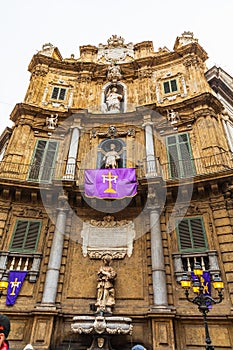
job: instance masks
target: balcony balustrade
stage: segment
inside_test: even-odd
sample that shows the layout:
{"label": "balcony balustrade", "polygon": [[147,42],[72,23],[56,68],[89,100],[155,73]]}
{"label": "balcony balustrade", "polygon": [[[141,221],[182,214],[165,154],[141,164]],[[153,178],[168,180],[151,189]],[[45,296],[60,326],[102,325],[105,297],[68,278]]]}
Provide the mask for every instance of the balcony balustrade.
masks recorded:
{"label": "balcony balustrade", "polygon": [[12,270],[17,271],[27,271],[28,273],[28,278],[30,282],[36,282],[37,279],[39,275],[40,265],[42,257],[42,254],[36,253],[14,252],[5,251],[1,251],[0,254],[0,279],[7,274],[8,274],[8,272]]}
{"label": "balcony balustrade", "polygon": [[[161,163],[159,159],[155,157],[155,160],[149,161],[143,160],[138,162],[136,168],[137,178],[139,179],[154,177],[160,177],[165,181],[189,178],[204,175],[220,173],[233,169],[233,158],[231,152],[222,152],[217,154],[213,154],[205,157],[179,160],[168,163]],[[54,168],[43,166],[11,162],[2,160],[0,163],[0,179],[5,179],[43,183],[50,183],[54,180],[61,180],[68,181],[75,180],[78,186],[82,186],[84,182],[84,169],[79,168],[79,163],[75,164],[68,164],[65,162],[57,162]],[[91,168],[88,164],[86,168]]]}

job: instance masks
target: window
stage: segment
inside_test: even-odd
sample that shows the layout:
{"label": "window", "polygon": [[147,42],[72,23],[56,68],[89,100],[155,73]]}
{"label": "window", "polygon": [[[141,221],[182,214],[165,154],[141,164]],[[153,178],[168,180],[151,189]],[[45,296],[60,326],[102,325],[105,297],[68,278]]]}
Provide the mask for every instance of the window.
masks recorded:
{"label": "window", "polygon": [[170,80],[165,82],[163,82],[164,93],[166,94],[171,93],[178,91],[177,84],[177,80],[175,79]]}
{"label": "window", "polygon": [[10,251],[20,251],[31,252],[35,252],[37,248],[41,226],[41,221],[40,221],[39,221],[17,220],[12,240],[10,246]]}
{"label": "window", "polygon": [[195,169],[192,157],[191,149],[189,141],[189,136],[186,132],[182,134],[179,134],[168,136],[166,140],[167,144],[168,159],[169,165],[169,170],[171,178],[179,178],[191,176],[195,174]]}
{"label": "window", "polygon": [[51,178],[53,174],[54,168],[55,157],[58,145],[58,142],[56,141],[38,140],[37,143],[32,162],[30,168],[29,175],[28,179],[31,180],[47,182],[51,181]]}
{"label": "window", "polygon": [[198,251],[203,251],[207,249],[208,249],[208,247],[205,230],[204,228],[203,221],[201,217],[194,217],[196,218],[183,219],[179,221],[178,222],[177,228],[178,240],[179,249],[181,252]]}
{"label": "window", "polygon": [[53,99],[60,100],[65,100],[66,90],[65,88],[54,87],[53,89],[51,98]]}

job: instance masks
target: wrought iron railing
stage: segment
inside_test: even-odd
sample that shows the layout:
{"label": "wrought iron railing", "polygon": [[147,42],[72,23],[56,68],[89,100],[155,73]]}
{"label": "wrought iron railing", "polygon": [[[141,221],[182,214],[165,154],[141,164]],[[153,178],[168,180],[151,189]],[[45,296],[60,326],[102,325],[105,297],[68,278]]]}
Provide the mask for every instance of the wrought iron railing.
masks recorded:
{"label": "wrought iron railing", "polygon": [[[174,180],[193,177],[201,175],[205,175],[227,171],[233,168],[233,158],[231,152],[222,152],[217,154],[213,154],[209,156],[197,158],[174,161],[167,163],[161,163],[159,159],[138,161],[136,168],[137,179],[156,177],[160,177],[164,180]],[[84,169],[79,168],[79,163],[75,164],[73,162],[70,164],[66,162],[57,162],[54,167],[43,165],[16,163],[8,161],[0,161],[0,179],[9,179],[32,182],[45,183],[50,183],[54,180],[70,181],[71,180],[76,181],[77,185],[81,186],[84,182]]]}

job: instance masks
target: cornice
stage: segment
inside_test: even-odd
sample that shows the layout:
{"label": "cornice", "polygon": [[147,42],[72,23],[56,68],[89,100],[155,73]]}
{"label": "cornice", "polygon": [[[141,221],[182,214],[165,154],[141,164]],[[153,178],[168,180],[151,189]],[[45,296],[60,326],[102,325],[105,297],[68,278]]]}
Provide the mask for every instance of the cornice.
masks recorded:
{"label": "cornice", "polygon": [[[122,75],[126,78],[132,77],[137,78],[138,72],[139,69],[145,67],[156,70],[159,66],[164,65],[180,63],[184,58],[191,55],[195,55],[199,57],[204,62],[208,57],[207,53],[204,50],[198,43],[191,43],[193,44],[186,45],[180,48],[175,51],[162,53],[152,52],[149,56],[135,59],[134,61],[120,64]],[[109,65],[96,62],[92,61],[86,62],[79,59],[70,61],[65,60],[61,61],[55,59],[38,53],[33,56],[31,61],[28,67],[29,72],[33,73],[34,68],[38,65],[43,65],[48,66],[49,69],[56,69],[65,71],[69,72],[73,72],[74,76],[84,71],[90,73],[92,79],[96,79],[106,77]]]}
{"label": "cornice", "polygon": [[[23,115],[37,116],[35,115],[40,114],[47,116],[51,115],[51,113],[55,113],[57,111],[52,111],[48,109],[42,108],[37,106],[24,103],[20,103],[16,104],[10,116],[10,119],[14,122],[16,122],[19,117]],[[64,112],[59,111],[59,116],[62,116],[67,117],[75,113],[71,110],[68,111]],[[76,110],[76,113],[81,111],[83,114],[85,110],[81,109],[80,110]]]}
{"label": "cornice", "polygon": [[210,107],[208,108],[213,111],[217,114],[223,111],[225,109],[224,108],[221,102],[212,94],[208,92],[206,92],[190,98],[183,99],[183,100],[168,106],[157,106],[156,111],[157,112],[162,114],[163,113],[167,111],[167,109],[172,107],[175,111],[180,112],[180,113],[185,111],[186,110],[193,110],[197,108],[197,107],[201,108],[204,106]]}

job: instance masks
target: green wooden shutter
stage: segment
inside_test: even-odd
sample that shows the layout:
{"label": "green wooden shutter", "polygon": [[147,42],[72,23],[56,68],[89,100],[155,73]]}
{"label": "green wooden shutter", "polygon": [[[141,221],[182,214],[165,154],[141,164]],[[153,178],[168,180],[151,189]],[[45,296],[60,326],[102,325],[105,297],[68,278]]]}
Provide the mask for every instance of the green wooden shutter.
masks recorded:
{"label": "green wooden shutter", "polygon": [[27,251],[34,252],[37,248],[37,247],[39,236],[41,226],[41,222],[40,221],[36,221],[18,220],[15,229],[10,247],[11,252],[12,251]]}
{"label": "green wooden shutter", "polygon": [[28,178],[29,180],[42,181],[46,182],[50,181],[53,173],[54,167],[55,158],[58,144],[57,141],[38,140],[31,165]]}
{"label": "green wooden shutter", "polygon": [[190,146],[188,134],[184,133],[185,134],[180,134],[169,136],[167,138],[167,145],[168,157],[170,176],[173,178],[178,178],[182,177],[191,176],[195,174],[195,169],[194,164],[192,158],[191,148]]}
{"label": "green wooden shutter", "polygon": [[187,219],[180,220],[177,227],[178,239],[179,247],[180,251],[202,251],[207,249],[208,248],[206,236],[205,232],[202,218],[191,218]]}
{"label": "green wooden shutter", "polygon": [[40,168],[43,161],[44,152],[46,147],[47,141],[45,140],[39,140],[37,143],[36,150],[35,150],[29,174],[29,180],[39,180]]}
{"label": "green wooden shutter", "polygon": [[54,164],[57,147],[57,142],[55,141],[48,141],[47,144],[46,151],[44,155],[42,172],[41,173],[41,178],[39,178],[43,181],[50,181],[54,168]]}

